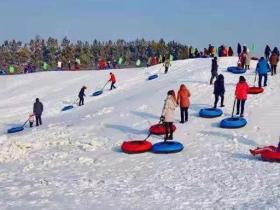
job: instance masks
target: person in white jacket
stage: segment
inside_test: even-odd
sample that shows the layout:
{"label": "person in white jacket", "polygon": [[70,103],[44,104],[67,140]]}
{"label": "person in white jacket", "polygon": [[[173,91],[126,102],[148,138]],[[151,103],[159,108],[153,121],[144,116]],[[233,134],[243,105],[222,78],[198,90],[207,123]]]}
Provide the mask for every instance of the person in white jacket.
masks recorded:
{"label": "person in white jacket", "polygon": [[163,108],[161,117],[161,121],[163,121],[165,128],[166,132],[164,140],[173,140],[173,125],[175,113],[175,110],[177,106],[175,91],[173,90],[169,90],[167,94],[167,99],[166,97],[165,102]]}

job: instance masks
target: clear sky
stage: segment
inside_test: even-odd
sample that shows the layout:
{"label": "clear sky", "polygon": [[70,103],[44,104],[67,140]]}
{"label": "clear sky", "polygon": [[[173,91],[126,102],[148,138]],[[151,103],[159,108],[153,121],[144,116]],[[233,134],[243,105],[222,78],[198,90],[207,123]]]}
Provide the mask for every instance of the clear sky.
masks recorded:
{"label": "clear sky", "polygon": [[264,47],[267,43],[274,47],[280,45],[279,39],[280,35],[279,18],[280,20],[280,0],[0,0],[0,41],[8,39],[15,39],[25,41],[29,40],[37,35],[44,37],[52,36],[61,39],[67,35],[72,41],[81,40],[115,40],[118,38],[123,38],[127,40],[132,40],[138,38],[153,39],[157,40],[163,38],[168,41],[173,40],[202,48],[210,43],[216,45],[224,43],[236,47],[236,43],[239,42],[248,46],[255,42],[257,52],[262,52]]}

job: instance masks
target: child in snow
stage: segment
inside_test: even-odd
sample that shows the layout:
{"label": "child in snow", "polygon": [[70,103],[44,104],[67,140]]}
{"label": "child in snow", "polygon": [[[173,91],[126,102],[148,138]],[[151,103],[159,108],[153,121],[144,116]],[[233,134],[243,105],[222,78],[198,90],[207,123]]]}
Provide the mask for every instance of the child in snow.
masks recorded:
{"label": "child in snow", "polygon": [[216,78],[217,78],[218,74],[218,68],[217,57],[215,57],[212,59],[211,72],[210,85],[214,84],[213,83],[213,79]]}
{"label": "child in snow", "polygon": [[[236,86],[235,94],[237,102],[237,110],[236,115],[239,115],[240,112],[240,117],[243,117],[244,115],[244,111],[245,103],[247,99],[247,95],[248,93],[249,87],[247,83],[245,78],[242,76],[240,76],[239,81]],[[240,111],[240,107],[241,109],[241,114]]]}
{"label": "child in snow", "polygon": [[191,96],[190,92],[184,84],[181,84],[180,88],[177,95],[177,104],[180,105],[181,120],[180,123],[183,123],[188,121],[188,110],[190,103],[189,97]]}
{"label": "child in snow", "polygon": [[114,88],[115,90],[116,86],[115,88],[116,79],[115,75],[111,72],[110,73],[110,79],[107,81],[112,83],[111,84],[110,90],[112,90]]}
{"label": "child in snow", "polygon": [[221,74],[220,74],[217,79],[214,83],[214,92],[213,92],[215,96],[214,108],[218,107],[217,106],[218,100],[219,102],[219,97],[221,97],[221,102],[220,107],[224,107],[224,95],[225,91],[224,80],[224,76]]}
{"label": "child in snow", "polygon": [[84,98],[86,95],[85,94],[85,90],[88,88],[85,86],[83,86],[80,91],[78,96],[79,98],[79,106],[85,105],[84,104]]}
{"label": "child in snow", "polygon": [[161,118],[160,116],[161,121],[163,121],[166,131],[165,137],[164,140],[172,140],[173,138],[173,129],[172,131],[173,126],[175,110],[177,106],[176,100],[176,96],[174,90],[169,90],[167,94],[163,108]]}
{"label": "child in snow", "polygon": [[33,114],[29,114],[29,118],[28,119],[30,127],[31,129],[33,127],[34,119],[34,114],[32,113]]}

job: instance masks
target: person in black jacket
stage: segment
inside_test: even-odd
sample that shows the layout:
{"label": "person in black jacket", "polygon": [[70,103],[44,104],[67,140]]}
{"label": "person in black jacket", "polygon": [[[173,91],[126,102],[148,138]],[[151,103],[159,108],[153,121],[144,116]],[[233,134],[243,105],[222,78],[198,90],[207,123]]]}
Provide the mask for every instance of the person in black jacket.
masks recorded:
{"label": "person in black jacket", "polygon": [[218,100],[219,102],[219,97],[221,97],[221,103],[220,107],[224,107],[224,95],[225,91],[224,82],[224,76],[221,74],[220,74],[217,79],[214,83],[214,92],[213,92],[215,96],[214,108],[218,107],[217,106]]}
{"label": "person in black jacket", "polygon": [[242,49],[240,43],[238,43],[237,47],[237,51],[238,57],[240,57],[241,51]]}
{"label": "person in black jacket", "polygon": [[267,45],[266,45],[264,54],[265,54],[266,61],[267,60],[269,60],[269,58],[271,51],[270,47]]}
{"label": "person in black jacket", "polygon": [[79,98],[79,106],[84,105],[84,98],[86,95],[85,96],[85,91],[87,87],[85,86],[83,86],[80,91],[78,96]]}
{"label": "person in black jacket", "polygon": [[41,114],[42,116],[43,109],[43,105],[39,100],[39,98],[36,98],[36,100],[33,106],[33,112],[35,116],[36,120],[36,126],[39,126],[39,124],[42,125]]}
{"label": "person in black jacket", "polygon": [[211,74],[210,85],[214,84],[213,83],[213,79],[218,77],[218,70],[217,57],[215,57],[212,59]]}

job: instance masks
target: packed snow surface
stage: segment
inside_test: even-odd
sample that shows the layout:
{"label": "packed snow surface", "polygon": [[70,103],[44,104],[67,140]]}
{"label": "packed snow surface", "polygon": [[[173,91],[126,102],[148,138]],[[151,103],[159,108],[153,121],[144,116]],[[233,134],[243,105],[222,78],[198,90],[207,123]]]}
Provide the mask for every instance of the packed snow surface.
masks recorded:
{"label": "packed snow surface", "polygon": [[[280,209],[280,164],[263,161],[249,154],[249,149],[264,145],[274,145],[278,144],[280,109],[280,76],[269,77],[268,85],[262,95],[250,95],[246,103],[245,114],[248,123],[246,127],[234,130],[222,129],[218,127],[220,120],[231,115],[234,96],[234,89],[239,76],[225,71],[228,66],[236,65],[238,58],[219,58],[219,72],[225,75],[226,92],[224,114],[221,118],[205,119],[198,117],[198,113],[201,108],[213,106],[213,86],[209,86],[211,59],[199,59],[174,61],[167,75],[163,74],[163,67],[159,65],[148,68],[123,69],[113,70],[117,78],[117,90],[109,91],[107,85],[103,94],[97,97],[90,96],[95,91],[100,90],[108,79],[109,71],[49,72],[0,77],[0,209],[44,210],[63,209],[142,210],[169,209]],[[120,146],[124,140],[140,140],[146,137],[150,126],[158,122],[167,91],[171,89],[177,90],[183,82],[190,90],[192,95],[189,113],[189,123],[179,124],[179,108],[176,112],[176,123],[177,129],[174,135],[176,140],[184,144],[185,148],[182,152],[174,154],[160,154],[147,153],[132,155],[123,154],[120,150]],[[28,125],[21,133],[7,134],[7,129],[24,123],[32,109],[33,103],[37,96],[44,103],[43,126],[30,129]],[[74,105],[74,109],[61,113],[63,107],[74,102],[82,85],[87,85],[85,106],[81,107]],[[245,75],[249,84],[254,85],[254,70],[249,70]],[[159,73],[159,78],[147,82],[148,76],[154,73]],[[161,137],[152,136],[148,139],[153,143],[161,141]],[[256,67],[256,61],[252,62],[252,69]]]}

